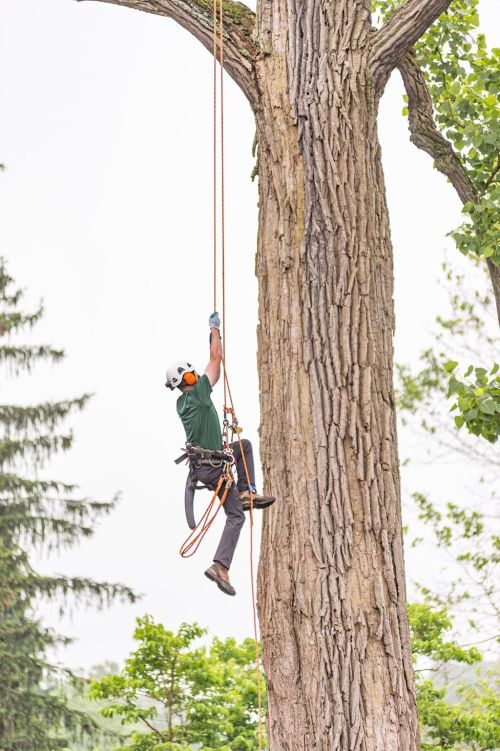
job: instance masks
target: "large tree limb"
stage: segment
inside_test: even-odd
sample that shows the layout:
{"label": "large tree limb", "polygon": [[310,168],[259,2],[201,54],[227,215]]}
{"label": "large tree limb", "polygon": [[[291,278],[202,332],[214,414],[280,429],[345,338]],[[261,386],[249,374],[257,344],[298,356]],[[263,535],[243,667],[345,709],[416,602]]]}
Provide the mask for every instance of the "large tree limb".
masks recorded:
{"label": "large tree limb", "polygon": [[451,4],[452,0],[406,0],[401,5],[375,34],[372,46],[371,59],[372,70],[376,89],[381,93],[389,76],[392,71],[439,16]]}
{"label": "large tree limb", "polygon": [[[465,167],[451,144],[439,131],[434,121],[432,100],[422,71],[417,62],[415,52],[412,50],[402,59],[398,65],[408,97],[408,108],[410,139],[417,147],[427,152],[433,159],[437,169],[448,178],[456,190],[463,204],[470,202],[474,203],[479,200],[479,196],[471,180]],[[500,324],[500,269],[487,258],[487,264],[494,292],[498,317]]]}
{"label": "large tree limb", "polygon": [[410,136],[411,141],[419,148],[424,150],[434,159],[437,169],[447,176],[455,188],[463,203],[477,201],[477,193],[465,167],[451,144],[441,133],[434,122],[433,103],[422,71],[418,65],[415,52],[411,50],[398,65],[408,97],[408,109]]}
{"label": "large tree limb", "polygon": [[[255,13],[242,3],[231,0],[224,0],[223,8],[224,14],[224,67],[246,95],[255,110],[258,98],[254,72],[254,66],[258,51],[253,35],[255,20]],[[208,0],[93,0],[122,6],[164,16],[171,18],[188,31],[211,52],[213,48],[213,16],[212,3]],[[89,0],[76,0],[82,2]]]}

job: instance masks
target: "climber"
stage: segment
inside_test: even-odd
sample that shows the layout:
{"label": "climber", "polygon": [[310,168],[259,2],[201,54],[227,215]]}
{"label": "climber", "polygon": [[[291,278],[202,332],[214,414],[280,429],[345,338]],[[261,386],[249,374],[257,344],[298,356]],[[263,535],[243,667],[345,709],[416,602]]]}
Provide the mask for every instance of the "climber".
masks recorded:
{"label": "climber", "polygon": [[[182,393],[177,402],[177,411],[184,425],[187,444],[195,446],[204,456],[191,467],[195,480],[215,490],[225,464],[216,458],[223,448],[219,419],[210,395],[221,374],[222,349],[219,314],[215,312],[209,316],[210,338],[210,359],[204,374],[200,377],[189,362],[175,362],[167,369],[166,386],[172,390],[178,388]],[[253,454],[251,444],[246,438],[231,444],[237,470],[237,485],[232,485],[223,506],[227,519],[213,563],[204,573],[227,595],[236,595],[235,590],[229,580],[229,569],[244,520],[244,510],[250,510],[253,495],[253,509],[263,509],[275,502],[274,498],[256,494]],[[241,450],[243,449],[251,485],[247,482]],[[218,496],[222,498],[223,485]],[[214,459],[210,458],[212,451]]]}

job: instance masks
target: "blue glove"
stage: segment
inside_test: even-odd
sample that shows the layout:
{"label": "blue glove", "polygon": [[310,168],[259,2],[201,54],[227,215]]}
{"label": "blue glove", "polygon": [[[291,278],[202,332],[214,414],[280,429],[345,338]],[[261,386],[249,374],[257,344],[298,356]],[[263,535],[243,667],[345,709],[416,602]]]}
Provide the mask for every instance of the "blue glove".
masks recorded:
{"label": "blue glove", "polygon": [[212,328],[220,329],[221,324],[220,319],[218,312],[214,312],[210,315],[209,320],[209,327]]}

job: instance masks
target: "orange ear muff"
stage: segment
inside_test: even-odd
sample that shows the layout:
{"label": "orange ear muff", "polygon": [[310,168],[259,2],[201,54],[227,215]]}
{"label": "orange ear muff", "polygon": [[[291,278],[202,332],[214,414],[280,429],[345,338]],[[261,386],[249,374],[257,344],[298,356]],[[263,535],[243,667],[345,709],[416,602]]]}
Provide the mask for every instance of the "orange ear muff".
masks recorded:
{"label": "orange ear muff", "polygon": [[183,377],[183,381],[188,385],[193,385],[197,382],[198,378],[197,374],[193,372],[186,372]]}

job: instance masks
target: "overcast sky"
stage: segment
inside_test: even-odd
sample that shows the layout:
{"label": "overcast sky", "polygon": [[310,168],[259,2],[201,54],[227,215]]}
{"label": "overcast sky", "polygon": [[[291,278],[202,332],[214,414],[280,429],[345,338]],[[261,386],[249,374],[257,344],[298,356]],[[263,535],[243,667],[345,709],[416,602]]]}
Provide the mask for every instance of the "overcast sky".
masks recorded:
{"label": "overcast sky", "polygon": [[[220,529],[212,531],[197,556],[184,562],[177,551],[187,532],[183,512],[185,469],[172,464],[183,443],[183,430],[175,414],[175,397],[164,389],[164,370],[172,359],[190,358],[203,370],[208,356],[207,317],[212,305],[211,258],[211,64],[209,54],[190,35],[166,19],[106,4],[65,0],[0,0],[0,159],[8,168],[0,178],[0,250],[32,306],[42,297],[47,311],[33,338],[64,347],[68,357],[62,366],[38,366],[31,376],[1,384],[0,399],[24,403],[66,398],[90,391],[96,395],[84,413],[71,421],[76,435],[74,450],[53,460],[42,474],[81,485],[82,495],[107,499],[120,490],[123,496],[118,510],[101,524],[95,537],[72,550],[38,563],[41,569],[125,582],[144,595],[136,606],[117,606],[101,613],[81,610],[59,623],[56,609],[43,608],[45,619],[77,639],[59,658],[67,664],[87,667],[106,659],[121,660],[130,648],[135,616],[149,612],[171,629],[183,621],[199,621],[217,635],[247,636],[252,630],[248,559],[248,525],[244,529],[231,574],[239,596],[224,598],[202,575],[215,549]],[[437,282],[445,248],[452,248],[445,234],[460,223],[460,204],[453,190],[433,168],[429,158],[410,144],[405,120],[401,117],[402,84],[395,73],[381,102],[380,127],[395,254],[397,327],[396,350],[399,361],[414,361],[427,342],[433,319],[444,301]],[[227,347],[235,400],[245,435],[256,443],[259,420],[256,357],[257,288],[254,270],[257,212],[257,185],[251,182],[253,122],[248,103],[229,78],[226,85],[226,206],[229,312]],[[450,484],[449,470],[426,466],[405,472],[407,488],[441,490]],[[481,0],[482,22],[491,44],[500,45],[500,11],[497,0]],[[433,564],[408,551],[408,575]]]}

